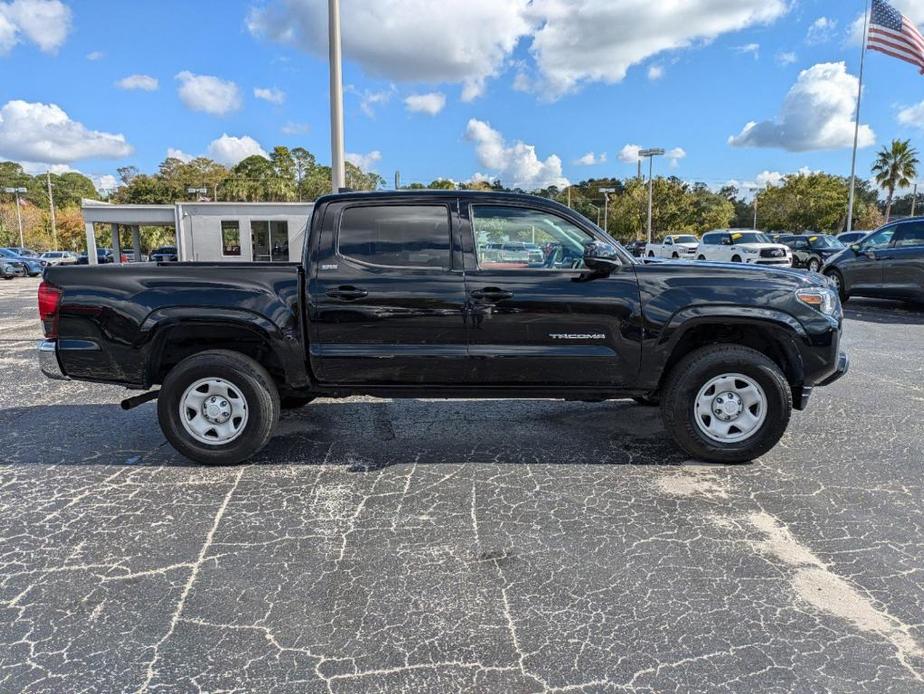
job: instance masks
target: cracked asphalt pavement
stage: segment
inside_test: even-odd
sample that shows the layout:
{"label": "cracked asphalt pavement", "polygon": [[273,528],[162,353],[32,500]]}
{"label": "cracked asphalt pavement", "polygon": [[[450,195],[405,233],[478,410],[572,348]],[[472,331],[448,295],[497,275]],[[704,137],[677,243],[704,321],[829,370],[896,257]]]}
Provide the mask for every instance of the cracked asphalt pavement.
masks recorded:
{"label": "cracked asphalt pavement", "polygon": [[320,401],[284,416],[277,435],[258,459],[243,467],[211,469],[188,464],[164,442],[151,403],[123,413],[120,388],[45,381],[37,369],[36,280],[0,282],[0,692],[220,691],[224,692],[573,691],[924,691],[924,310],[885,302],[851,302],[845,335],[852,371],[837,384],[818,390],[777,448],[752,464],[720,467],[688,460],[668,443],[656,410],[621,401],[592,404],[545,401]]}

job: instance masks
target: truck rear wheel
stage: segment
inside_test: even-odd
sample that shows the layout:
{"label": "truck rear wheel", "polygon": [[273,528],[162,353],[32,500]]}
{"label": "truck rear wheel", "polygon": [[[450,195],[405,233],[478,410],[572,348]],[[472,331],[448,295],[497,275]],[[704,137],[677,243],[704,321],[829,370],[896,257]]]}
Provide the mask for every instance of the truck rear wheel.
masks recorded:
{"label": "truck rear wheel", "polygon": [[664,425],[680,448],[692,456],[706,461],[720,463],[737,463],[753,460],[773,448],[785,432],[792,412],[792,397],[789,385],[777,364],[757,350],[738,345],[715,344],[694,351],[684,357],[671,371],[663,392],[661,409]]}
{"label": "truck rear wheel", "polygon": [[232,465],[242,462],[257,452],[269,441],[279,419],[280,401],[276,386],[268,372],[258,363],[249,357],[233,351],[213,350],[190,356],[173,368],[165,377],[158,399],[158,417],[163,433],[176,450],[191,460],[208,465]]}

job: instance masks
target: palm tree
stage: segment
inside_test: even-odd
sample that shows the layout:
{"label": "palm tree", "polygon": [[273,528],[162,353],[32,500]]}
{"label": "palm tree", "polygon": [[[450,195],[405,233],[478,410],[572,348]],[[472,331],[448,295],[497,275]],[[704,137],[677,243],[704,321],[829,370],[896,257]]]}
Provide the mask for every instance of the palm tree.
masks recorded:
{"label": "palm tree", "polygon": [[878,154],[872,169],[876,182],[887,191],[886,219],[887,223],[890,217],[894,194],[896,188],[908,188],[916,176],[916,166],[919,162],[916,150],[910,146],[910,140],[893,140],[890,147],[883,147]]}

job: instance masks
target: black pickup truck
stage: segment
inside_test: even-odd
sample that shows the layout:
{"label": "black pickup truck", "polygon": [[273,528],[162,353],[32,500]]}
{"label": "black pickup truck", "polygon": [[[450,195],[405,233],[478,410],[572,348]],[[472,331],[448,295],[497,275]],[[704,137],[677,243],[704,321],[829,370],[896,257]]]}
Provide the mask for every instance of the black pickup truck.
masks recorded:
{"label": "black pickup truck", "polygon": [[[148,392],[125,400],[124,408],[157,397],[160,426],[170,443],[185,456],[206,464],[233,464],[247,459],[268,443],[282,409],[301,406],[318,397],[539,398],[594,401],[627,398],[660,406],[666,430],[689,455],[716,463],[746,461],[771,450],[785,431],[793,409],[804,409],[813,387],[829,384],[847,372],[847,357],[838,350],[843,317],[837,291],[820,275],[742,265],[637,260],[587,219],[554,201],[523,195],[457,191],[341,193],[319,199],[307,230],[303,263],[182,263],[48,268],[39,290],[39,309],[47,339],[38,348],[46,376],[119,384]],[[497,254],[498,244],[526,248],[522,253]]]}

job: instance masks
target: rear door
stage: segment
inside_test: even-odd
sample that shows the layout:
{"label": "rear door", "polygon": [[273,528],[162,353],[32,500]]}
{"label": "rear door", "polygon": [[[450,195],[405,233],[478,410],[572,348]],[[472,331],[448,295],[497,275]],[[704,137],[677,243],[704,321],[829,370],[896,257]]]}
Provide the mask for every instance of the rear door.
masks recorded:
{"label": "rear door", "polygon": [[855,292],[859,294],[871,296],[884,296],[883,278],[882,253],[890,247],[893,236],[897,228],[897,224],[891,224],[883,227],[864,239],[859,245],[859,250],[848,253],[839,261],[837,265],[845,280],[848,292]]}
{"label": "rear door", "polygon": [[[633,312],[640,304],[634,266],[628,261],[608,277],[589,280],[583,266],[583,245],[596,237],[578,221],[557,212],[506,200],[494,202],[488,201],[463,204],[460,211],[464,232],[466,271],[465,281],[470,315],[469,348],[472,358],[475,382],[485,385],[553,386],[558,385],[624,386],[636,381],[640,360],[637,323],[633,322]],[[545,261],[540,268],[525,262],[494,261],[483,249],[497,242],[532,242],[544,250]]]}
{"label": "rear door", "polygon": [[896,298],[924,300],[924,221],[910,221],[899,224],[889,247],[879,252],[882,271],[882,282],[883,294]]}
{"label": "rear door", "polygon": [[467,381],[469,368],[464,310],[466,301],[460,251],[454,229],[456,199],[439,199],[390,201],[379,199],[333,202],[325,211],[308,287],[310,364],[321,383],[390,385],[447,384]]}

